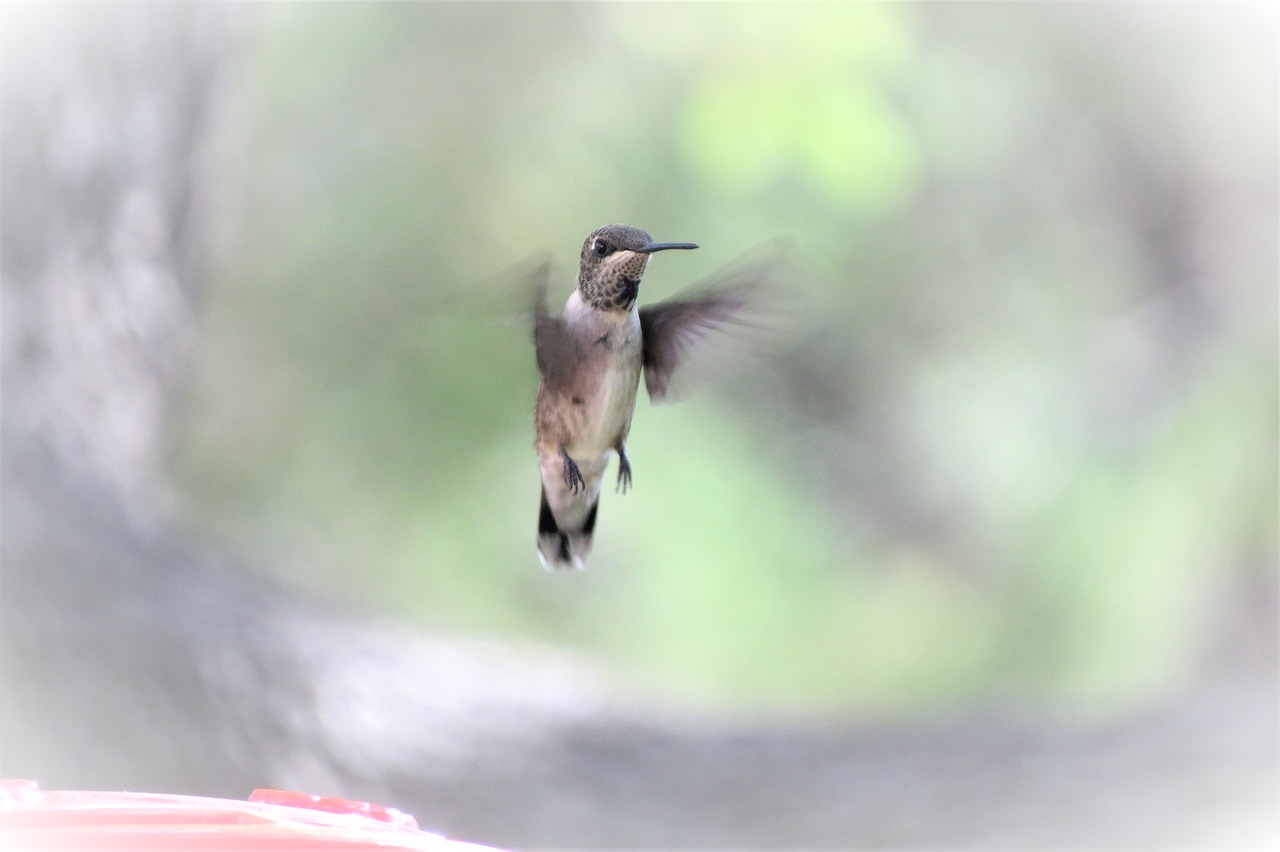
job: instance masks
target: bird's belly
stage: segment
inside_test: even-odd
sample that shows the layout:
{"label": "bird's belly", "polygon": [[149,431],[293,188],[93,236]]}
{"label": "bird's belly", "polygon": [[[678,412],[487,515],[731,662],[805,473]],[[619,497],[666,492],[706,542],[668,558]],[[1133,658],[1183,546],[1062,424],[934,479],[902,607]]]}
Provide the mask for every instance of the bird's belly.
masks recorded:
{"label": "bird's belly", "polygon": [[581,406],[583,427],[575,437],[573,448],[567,448],[572,458],[585,460],[601,457],[611,452],[618,441],[626,437],[635,403],[639,378],[639,362],[633,366],[620,364],[611,365],[591,394],[583,399]]}

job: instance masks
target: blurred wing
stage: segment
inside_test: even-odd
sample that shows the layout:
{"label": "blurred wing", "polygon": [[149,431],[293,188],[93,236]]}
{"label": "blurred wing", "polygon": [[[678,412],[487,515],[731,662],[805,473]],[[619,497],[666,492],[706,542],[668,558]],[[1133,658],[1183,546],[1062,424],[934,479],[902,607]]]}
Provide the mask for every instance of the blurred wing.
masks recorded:
{"label": "blurred wing", "polygon": [[642,307],[639,312],[642,333],[643,359],[646,387],[651,400],[657,404],[667,397],[672,377],[678,367],[690,358],[700,358],[710,332],[727,330],[742,331],[762,328],[757,315],[763,286],[774,277],[782,259],[776,247],[768,260],[755,259],[739,263],[715,275],[694,291],[665,301]]}
{"label": "blurred wing", "polygon": [[580,344],[575,336],[567,332],[564,322],[560,316],[550,314],[547,307],[547,290],[551,267],[549,263],[543,263],[528,276],[533,289],[532,321],[537,367],[544,383],[553,390],[565,389],[573,384],[578,366],[581,361]]}
{"label": "blurred wing", "polygon": [[668,300],[641,308],[639,313],[642,333],[643,359],[646,387],[651,400],[657,403],[665,398],[672,375],[682,360],[713,330],[732,320],[735,313],[746,303],[746,294],[735,291],[725,291]]}

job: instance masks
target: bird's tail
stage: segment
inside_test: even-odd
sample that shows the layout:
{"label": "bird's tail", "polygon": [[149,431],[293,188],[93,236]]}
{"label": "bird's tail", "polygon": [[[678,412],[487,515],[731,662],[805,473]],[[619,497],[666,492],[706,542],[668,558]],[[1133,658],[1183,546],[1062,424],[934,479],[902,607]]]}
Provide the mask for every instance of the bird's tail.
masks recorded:
{"label": "bird's tail", "polygon": [[538,554],[543,567],[548,570],[583,569],[586,558],[590,551],[599,502],[598,493],[579,529],[562,529],[555,518],[547,499],[546,490],[542,489],[538,529]]}

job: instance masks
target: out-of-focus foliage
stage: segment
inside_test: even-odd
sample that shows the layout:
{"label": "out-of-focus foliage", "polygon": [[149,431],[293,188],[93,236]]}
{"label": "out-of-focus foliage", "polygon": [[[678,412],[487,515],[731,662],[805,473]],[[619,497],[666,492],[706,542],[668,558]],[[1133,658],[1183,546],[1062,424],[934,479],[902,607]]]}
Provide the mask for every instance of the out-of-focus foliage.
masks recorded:
{"label": "out-of-focus foliage", "polygon": [[[445,630],[558,643],[596,655],[639,685],[721,707],[903,713],[1005,699],[1101,713],[1158,695],[1188,672],[1228,596],[1274,571],[1276,550],[1276,72],[1273,11],[1244,5],[364,4],[264,5],[232,116],[197,385],[176,463],[191,523],[254,554],[257,563],[325,593]],[[536,380],[522,294],[504,271],[549,250],[566,297],[582,236],[612,220],[704,247],[654,260],[641,299],[659,299],[773,236],[789,236],[804,267],[781,346],[679,406],[638,409],[629,446],[637,487],[624,497],[606,493],[589,572],[555,577],[539,571],[533,549],[538,487],[529,422]]]}

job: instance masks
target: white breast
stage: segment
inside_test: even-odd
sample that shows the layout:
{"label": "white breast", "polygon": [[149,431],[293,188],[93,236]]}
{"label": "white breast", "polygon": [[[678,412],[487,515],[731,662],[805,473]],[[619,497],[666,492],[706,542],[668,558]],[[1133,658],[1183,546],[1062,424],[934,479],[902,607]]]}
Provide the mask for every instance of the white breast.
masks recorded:
{"label": "white breast", "polygon": [[600,378],[594,393],[582,402],[587,426],[579,432],[574,448],[568,448],[570,455],[580,463],[603,457],[610,453],[619,435],[629,422],[634,407],[641,367],[639,316],[635,309],[624,315],[596,311],[585,305],[576,290],[566,304],[564,316],[569,325],[579,331],[592,361],[591,369],[598,370]]}

